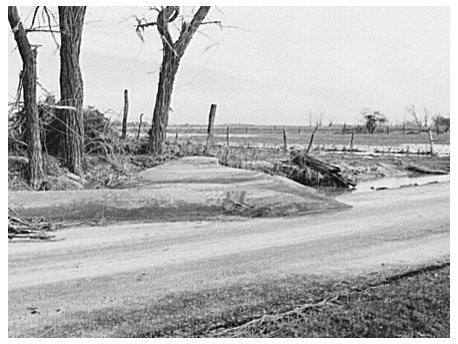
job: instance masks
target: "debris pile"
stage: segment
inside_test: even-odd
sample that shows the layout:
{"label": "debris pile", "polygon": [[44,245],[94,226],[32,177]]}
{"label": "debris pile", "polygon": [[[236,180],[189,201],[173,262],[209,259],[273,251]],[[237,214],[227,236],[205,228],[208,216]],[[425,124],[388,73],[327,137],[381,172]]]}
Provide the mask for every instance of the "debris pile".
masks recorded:
{"label": "debris pile", "polygon": [[347,176],[342,170],[340,166],[329,163],[310,155],[305,152],[291,152],[291,158],[278,161],[256,160],[257,159],[249,160],[233,154],[226,150],[226,153],[220,157],[220,163],[226,166],[244,169],[260,171],[274,175],[278,175],[286,177],[306,186],[316,187],[320,186],[346,188],[350,188],[356,186],[356,180]]}
{"label": "debris pile", "polygon": [[356,186],[356,182],[343,174],[340,166],[323,161],[306,153],[298,153],[292,160],[292,164],[287,165],[283,163],[280,167],[281,170],[287,174],[289,178],[306,185],[313,186],[317,185],[339,187],[347,188]]}
{"label": "debris pile", "polygon": [[50,222],[41,219],[33,222],[27,220],[18,215],[15,211],[8,207],[8,237],[10,240],[15,239],[30,239],[49,240],[55,237],[55,235],[47,233],[56,229],[54,224]]}

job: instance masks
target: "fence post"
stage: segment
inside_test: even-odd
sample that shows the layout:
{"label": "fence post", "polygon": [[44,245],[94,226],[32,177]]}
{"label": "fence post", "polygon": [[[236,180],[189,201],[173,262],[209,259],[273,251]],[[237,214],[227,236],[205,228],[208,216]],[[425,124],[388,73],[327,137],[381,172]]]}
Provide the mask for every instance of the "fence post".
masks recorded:
{"label": "fence post", "polygon": [[350,148],[350,152],[354,151],[353,150],[354,133],[354,131],[355,133],[354,128],[351,132]]}
{"label": "fence post", "polygon": [[227,126],[226,131],[226,142],[229,147],[230,142],[229,139],[229,133],[230,129],[229,126]]}
{"label": "fence post", "polygon": [[287,140],[286,131],[287,130],[283,129],[283,136],[284,150],[286,153],[287,149]]}
{"label": "fence post", "polygon": [[207,136],[206,152],[208,152],[213,142],[213,129],[216,113],[217,104],[211,104],[209,115],[208,123]]}
{"label": "fence post", "polygon": [[313,131],[312,132],[310,140],[308,146],[306,150],[306,154],[308,154],[310,152],[313,142],[315,133],[317,132],[319,126],[318,121]]}
{"label": "fence post", "polygon": [[433,142],[434,142],[431,129],[428,130],[429,136],[430,150],[430,154],[433,155],[434,155],[434,151]]}
{"label": "fence post", "polygon": [[142,118],[144,114],[142,113],[141,112],[139,120],[139,124],[137,133],[136,138],[137,142],[139,139],[140,134],[142,123]]}
{"label": "fence post", "polygon": [[126,138],[127,124],[128,109],[129,105],[128,96],[128,91],[126,88],[124,91],[124,110],[123,117],[122,130],[121,139],[125,139]]}
{"label": "fence post", "polygon": [[344,123],[342,130],[342,134],[343,136],[346,132],[346,123]]}

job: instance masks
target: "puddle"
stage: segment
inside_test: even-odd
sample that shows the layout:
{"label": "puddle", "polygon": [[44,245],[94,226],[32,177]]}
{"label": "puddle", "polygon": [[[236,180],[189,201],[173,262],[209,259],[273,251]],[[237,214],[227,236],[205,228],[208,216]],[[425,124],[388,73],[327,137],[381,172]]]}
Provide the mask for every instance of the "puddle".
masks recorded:
{"label": "puddle", "polygon": [[419,175],[413,174],[408,176],[390,177],[358,182],[356,187],[352,189],[348,189],[320,188],[319,191],[326,195],[336,197],[340,195],[369,192],[375,192],[388,189],[393,189],[405,187],[412,187],[435,183],[450,182],[450,175]]}
{"label": "puddle", "polygon": [[422,175],[413,175],[411,176],[391,177],[368,181],[363,181],[357,184],[356,188],[350,192],[356,193],[374,191],[412,186],[417,186],[424,185],[436,182],[446,182],[450,181],[450,175],[430,175],[426,176]]}

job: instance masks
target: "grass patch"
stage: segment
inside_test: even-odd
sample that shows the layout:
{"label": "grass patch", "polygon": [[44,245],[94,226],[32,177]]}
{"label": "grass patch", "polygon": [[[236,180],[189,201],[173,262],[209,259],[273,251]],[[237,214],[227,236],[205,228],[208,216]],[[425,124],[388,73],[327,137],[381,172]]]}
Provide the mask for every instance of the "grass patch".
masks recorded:
{"label": "grass patch", "polygon": [[388,337],[392,338],[407,337],[417,338],[426,337],[450,337],[450,275],[449,266],[436,269],[422,270],[418,273],[406,274],[399,278],[388,279],[379,284],[357,288],[352,288],[341,291],[336,295],[330,290],[331,296],[319,302],[302,304],[291,310],[270,314],[236,327],[208,333],[210,336],[221,337],[373,337]]}
{"label": "grass patch", "polygon": [[22,335],[36,337],[94,336],[113,337],[308,337],[450,337],[450,270],[449,263],[425,267],[421,266],[417,270],[392,269],[367,275],[337,279],[324,278],[320,276],[302,275],[238,284],[195,292],[181,292],[168,295],[162,299],[147,301],[143,307],[130,309],[112,307],[90,312],[77,312],[72,315],[73,321],[38,328]]}

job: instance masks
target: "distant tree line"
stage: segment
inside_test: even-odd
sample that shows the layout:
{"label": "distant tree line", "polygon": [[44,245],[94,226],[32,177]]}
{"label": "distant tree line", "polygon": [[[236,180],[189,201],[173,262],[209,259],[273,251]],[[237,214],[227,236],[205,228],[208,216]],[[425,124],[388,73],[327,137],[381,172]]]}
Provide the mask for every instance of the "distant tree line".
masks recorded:
{"label": "distant tree line", "polygon": [[[367,132],[371,134],[375,132],[377,126],[381,126],[388,121],[387,117],[379,111],[373,111],[367,108],[365,108],[360,112],[364,120]],[[423,110],[423,120],[419,115],[414,104],[411,104],[405,108],[406,113],[411,116],[413,120],[413,124],[417,127],[417,132],[421,133],[424,128],[430,129],[430,110],[426,106]],[[433,123],[437,134],[444,132],[448,132],[450,129],[450,116],[446,117],[439,113],[437,113],[431,118]],[[404,120],[403,125],[404,131],[408,122]]]}

